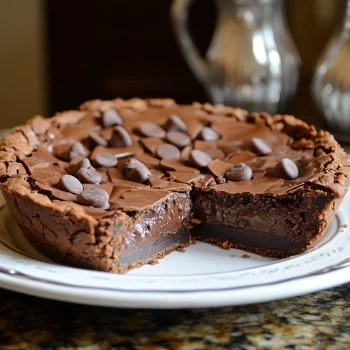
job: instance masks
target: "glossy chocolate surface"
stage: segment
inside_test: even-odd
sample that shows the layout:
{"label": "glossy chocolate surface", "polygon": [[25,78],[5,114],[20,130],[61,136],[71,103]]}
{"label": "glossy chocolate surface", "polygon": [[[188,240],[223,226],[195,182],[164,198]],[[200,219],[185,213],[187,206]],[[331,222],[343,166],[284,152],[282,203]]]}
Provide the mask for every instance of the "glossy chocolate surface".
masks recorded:
{"label": "glossy chocolate surface", "polygon": [[[108,142],[112,137],[114,126],[103,128],[103,112],[99,110],[87,111],[77,123],[59,127],[54,125],[46,131],[47,142],[42,143],[29,157],[23,157],[21,161],[29,171],[31,177],[39,187],[51,192],[52,196],[61,200],[73,200],[73,196],[69,193],[65,196],[56,186],[62,175],[67,173],[68,162],[57,156],[62,150],[67,149],[77,142],[81,142],[86,148],[88,156],[93,164],[98,155],[107,153],[117,157],[120,161],[116,167],[108,168],[100,167],[96,169],[102,177],[101,185],[96,183],[96,187],[107,187],[110,198],[111,209],[138,210],[154,204],[161,198],[167,197],[168,193],[159,190],[188,192],[192,183],[197,187],[234,194],[245,192],[256,194],[262,193],[283,194],[296,188],[310,179],[319,172],[325,161],[324,157],[314,157],[314,150],[298,150],[292,148],[293,139],[285,133],[272,130],[266,125],[249,123],[237,120],[230,116],[217,116],[189,106],[172,105],[166,108],[150,107],[144,110],[133,110],[129,108],[115,108],[123,122],[122,126],[129,134],[133,143],[128,147],[105,147],[89,143],[89,136],[92,130]],[[192,140],[187,153],[183,152],[181,160],[159,159],[156,153],[158,147],[167,142],[166,133],[160,133],[160,128],[165,131],[174,115],[178,116],[187,128],[185,132]],[[134,157],[144,163],[153,175],[143,184],[127,180],[122,170],[123,160]],[[288,158],[297,164],[300,174],[298,178],[290,180],[275,176],[270,172],[282,158]],[[237,163],[244,163],[252,169],[253,173],[252,179],[241,181],[231,181],[224,179],[225,172]],[[189,162],[192,150],[206,151],[214,157],[208,166],[195,168]],[[273,151],[269,154],[262,157],[254,144],[255,139],[263,140]],[[210,128],[220,136],[217,141],[204,141],[200,131],[204,128]],[[159,126],[153,136],[151,127],[146,137],[143,127],[155,124]],[[145,194],[139,189],[148,190],[158,189]],[[131,195],[135,189],[139,195]],[[216,154],[220,157],[225,159],[215,158]],[[205,182],[201,181],[205,177]]]}

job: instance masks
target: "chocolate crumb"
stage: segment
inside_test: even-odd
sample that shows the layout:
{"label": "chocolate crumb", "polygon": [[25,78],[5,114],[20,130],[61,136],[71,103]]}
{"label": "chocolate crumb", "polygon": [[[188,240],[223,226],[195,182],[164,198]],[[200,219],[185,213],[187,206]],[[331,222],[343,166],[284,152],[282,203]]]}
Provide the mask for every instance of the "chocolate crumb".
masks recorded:
{"label": "chocolate crumb", "polygon": [[228,250],[231,248],[231,243],[227,240],[223,242],[222,243],[221,245],[223,249]]}
{"label": "chocolate crumb", "polygon": [[185,249],[183,247],[179,247],[175,249],[180,252],[185,252]]}
{"label": "chocolate crumb", "polygon": [[227,182],[225,178],[223,177],[218,177],[215,179],[217,184],[223,184]]}

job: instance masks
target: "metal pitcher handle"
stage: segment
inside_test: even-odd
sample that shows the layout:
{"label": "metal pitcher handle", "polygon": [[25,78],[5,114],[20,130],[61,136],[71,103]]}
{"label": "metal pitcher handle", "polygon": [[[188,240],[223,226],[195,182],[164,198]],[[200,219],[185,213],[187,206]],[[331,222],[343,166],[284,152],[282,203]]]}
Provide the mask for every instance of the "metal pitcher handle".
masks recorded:
{"label": "metal pitcher handle", "polygon": [[171,11],[172,20],[175,34],[181,50],[184,56],[192,70],[198,78],[204,83],[208,83],[208,67],[207,63],[200,54],[195,46],[191,37],[188,30],[188,17],[190,6],[193,0],[174,0],[172,4]]}

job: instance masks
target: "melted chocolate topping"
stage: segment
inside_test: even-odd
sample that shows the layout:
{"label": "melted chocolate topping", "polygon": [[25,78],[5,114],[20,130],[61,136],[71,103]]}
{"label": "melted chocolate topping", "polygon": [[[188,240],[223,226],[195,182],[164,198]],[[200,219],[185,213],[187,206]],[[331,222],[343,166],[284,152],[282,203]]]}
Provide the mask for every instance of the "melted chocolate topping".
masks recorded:
{"label": "melted chocolate topping", "polygon": [[[79,142],[84,146],[89,153],[88,157],[95,165],[100,155],[110,154],[118,158],[117,166],[108,168],[101,166],[96,170],[101,176],[101,183],[94,185],[84,184],[84,189],[93,186],[106,190],[110,196],[109,200],[110,208],[105,213],[112,215],[114,209],[122,209],[128,211],[137,211],[153,205],[173,192],[189,192],[192,186],[206,190],[222,191],[233,194],[247,192],[254,194],[264,193],[283,194],[305,183],[321,170],[322,166],[327,160],[326,156],[315,156],[313,149],[295,149],[291,146],[295,140],[285,133],[274,130],[262,123],[250,123],[231,116],[216,116],[204,108],[198,109],[192,106],[184,106],[173,104],[160,108],[151,104],[146,108],[129,108],[114,106],[123,128],[129,135],[132,145],[125,147],[106,147],[91,142],[89,135],[93,132],[109,144],[114,130],[102,120],[104,107],[103,103],[93,111],[89,110],[80,113],[78,119],[71,118],[66,125],[52,123],[46,132],[46,141],[42,143],[28,157],[21,157],[21,161],[28,172],[36,189],[50,194],[54,199],[77,202],[76,195],[62,190],[58,185],[62,175],[68,174],[69,160],[63,160],[57,154]],[[179,160],[161,158],[157,152],[158,147],[168,142],[166,131],[169,127],[169,118],[175,115],[180,119],[176,121],[181,126],[181,130],[190,141],[190,145],[181,144],[181,156]],[[124,167],[127,161],[134,157],[149,169],[147,181],[140,183],[127,180]],[[284,158],[288,158],[296,164],[299,170],[299,176],[295,179],[291,180],[276,176],[270,172]],[[225,173],[234,165],[242,163],[251,168],[253,174],[251,180],[233,181],[225,179]],[[194,167],[189,160],[194,149],[206,153],[213,159],[207,167]],[[271,149],[271,153],[258,151],[255,140],[262,140],[264,147]],[[90,215],[101,217],[101,211],[82,206]],[[175,147],[177,142],[173,140]]]}

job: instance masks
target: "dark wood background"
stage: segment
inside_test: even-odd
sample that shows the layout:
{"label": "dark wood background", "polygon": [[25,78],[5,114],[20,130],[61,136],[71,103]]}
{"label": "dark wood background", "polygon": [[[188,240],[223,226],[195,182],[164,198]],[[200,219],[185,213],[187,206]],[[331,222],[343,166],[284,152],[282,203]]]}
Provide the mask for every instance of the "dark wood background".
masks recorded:
{"label": "dark wood background", "polygon": [[[188,67],[178,47],[172,30],[170,18],[170,8],[171,0],[154,0],[150,1],[138,0],[61,0],[47,2],[46,10],[49,65],[49,86],[50,112],[74,108],[83,101],[94,98],[108,99],[118,96],[125,98],[137,96],[142,97],[172,97],[180,102],[203,101],[207,99],[205,92]],[[288,23],[303,60],[302,75],[299,91],[289,111],[310,122],[315,122],[316,112],[308,91],[314,67],[325,45],[341,17],[343,9],[343,0],[289,0],[287,4]],[[190,28],[201,52],[205,53],[215,26],[216,14],[214,0],[199,0],[194,2],[190,18]],[[323,14],[319,11],[324,6]]]}

